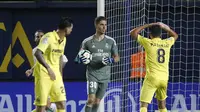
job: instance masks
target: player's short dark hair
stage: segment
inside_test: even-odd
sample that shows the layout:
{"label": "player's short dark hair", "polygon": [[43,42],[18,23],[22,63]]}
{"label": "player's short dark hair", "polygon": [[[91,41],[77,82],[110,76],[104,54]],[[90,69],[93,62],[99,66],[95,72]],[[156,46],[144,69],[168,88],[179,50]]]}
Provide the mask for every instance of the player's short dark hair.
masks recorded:
{"label": "player's short dark hair", "polygon": [[154,25],[150,27],[150,32],[153,37],[160,37],[160,36],[162,32],[162,30],[160,26],[158,25]]}
{"label": "player's short dark hair", "polygon": [[67,27],[71,27],[73,23],[72,19],[68,17],[62,17],[58,25],[58,28],[61,29],[65,29]]}
{"label": "player's short dark hair", "polygon": [[107,21],[107,18],[103,16],[100,16],[96,17],[94,22],[96,26],[96,24],[100,24],[98,23],[103,20]]}

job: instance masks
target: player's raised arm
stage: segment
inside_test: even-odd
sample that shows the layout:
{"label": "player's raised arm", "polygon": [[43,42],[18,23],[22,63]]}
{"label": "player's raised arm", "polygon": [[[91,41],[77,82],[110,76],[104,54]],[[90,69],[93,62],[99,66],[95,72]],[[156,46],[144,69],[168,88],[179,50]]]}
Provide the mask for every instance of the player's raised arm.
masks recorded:
{"label": "player's raised arm", "polygon": [[174,31],[171,29],[170,28],[170,27],[165,24],[160,22],[159,24],[163,30],[166,30],[164,31],[168,32],[169,36],[174,38],[175,40],[176,41],[178,37],[178,34]]}
{"label": "player's raised arm", "polygon": [[133,39],[137,40],[137,39],[139,32],[146,28],[151,27],[153,25],[159,24],[157,23],[152,23],[150,24],[146,24],[142,26],[137,27],[130,31],[130,34]]}

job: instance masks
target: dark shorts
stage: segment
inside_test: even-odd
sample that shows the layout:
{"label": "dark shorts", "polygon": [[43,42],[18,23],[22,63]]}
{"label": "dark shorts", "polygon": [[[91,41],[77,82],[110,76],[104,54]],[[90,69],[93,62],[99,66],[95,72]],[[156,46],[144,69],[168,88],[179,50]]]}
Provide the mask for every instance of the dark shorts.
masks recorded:
{"label": "dark shorts", "polygon": [[100,82],[102,83],[93,81],[87,81],[87,93],[90,94],[95,94],[96,96],[96,98],[102,99],[105,93],[108,86],[108,82]]}

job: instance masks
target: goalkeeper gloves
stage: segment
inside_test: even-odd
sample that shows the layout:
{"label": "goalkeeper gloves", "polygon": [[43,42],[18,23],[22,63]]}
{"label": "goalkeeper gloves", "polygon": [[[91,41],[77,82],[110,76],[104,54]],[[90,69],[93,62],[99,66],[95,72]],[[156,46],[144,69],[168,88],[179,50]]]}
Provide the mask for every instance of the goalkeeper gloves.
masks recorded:
{"label": "goalkeeper gloves", "polygon": [[85,64],[86,65],[90,63],[90,60],[87,58],[83,56],[82,56],[80,57],[79,58],[81,63]]}
{"label": "goalkeeper gloves", "polygon": [[108,57],[103,57],[102,59],[102,63],[105,65],[111,64],[114,63],[114,58]]}

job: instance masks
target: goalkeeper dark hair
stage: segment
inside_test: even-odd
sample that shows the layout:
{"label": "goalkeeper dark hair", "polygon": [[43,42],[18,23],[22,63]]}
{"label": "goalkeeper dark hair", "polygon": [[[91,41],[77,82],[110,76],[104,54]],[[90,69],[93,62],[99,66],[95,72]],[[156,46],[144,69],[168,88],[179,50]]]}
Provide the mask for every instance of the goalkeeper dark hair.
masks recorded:
{"label": "goalkeeper dark hair", "polygon": [[43,30],[40,30],[40,29],[35,32],[43,32],[44,34]]}
{"label": "goalkeeper dark hair", "polygon": [[99,17],[96,17],[94,22],[95,24],[96,25],[100,23],[100,21],[104,20],[107,21],[106,17],[102,16],[97,16]]}
{"label": "goalkeeper dark hair", "polygon": [[68,27],[71,27],[73,23],[72,19],[68,17],[62,17],[58,25],[58,28],[62,30]]}
{"label": "goalkeeper dark hair", "polygon": [[150,27],[150,32],[153,38],[154,37],[160,37],[161,35],[162,30],[160,26],[158,25],[154,25]]}

